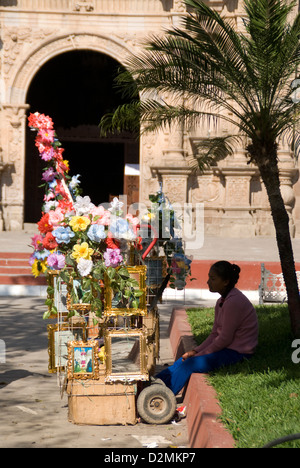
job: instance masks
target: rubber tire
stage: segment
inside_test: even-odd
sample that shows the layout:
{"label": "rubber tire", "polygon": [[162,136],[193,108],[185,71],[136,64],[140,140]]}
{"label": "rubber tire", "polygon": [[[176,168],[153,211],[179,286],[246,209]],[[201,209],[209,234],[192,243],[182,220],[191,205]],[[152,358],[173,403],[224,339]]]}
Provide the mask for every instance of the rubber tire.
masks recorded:
{"label": "rubber tire", "polygon": [[142,420],[150,424],[165,424],[169,422],[175,414],[177,404],[175,394],[167,387],[160,384],[153,384],[143,389],[137,399],[137,411]]}

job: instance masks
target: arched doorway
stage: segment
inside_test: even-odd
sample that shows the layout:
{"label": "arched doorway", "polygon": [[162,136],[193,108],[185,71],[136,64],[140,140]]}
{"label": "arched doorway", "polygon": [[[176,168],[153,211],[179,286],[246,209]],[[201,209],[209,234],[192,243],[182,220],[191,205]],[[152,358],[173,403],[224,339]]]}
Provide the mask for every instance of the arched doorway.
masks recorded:
{"label": "arched doorway", "polygon": [[[80,174],[81,186],[84,195],[89,195],[93,203],[98,204],[109,201],[112,196],[118,196],[124,193],[128,195],[129,202],[138,201],[138,188],[131,185],[131,193],[126,193],[126,180],[124,176],[124,169],[125,165],[139,164],[139,143],[135,136],[130,134],[114,136],[107,138],[100,138],[99,123],[102,115],[113,110],[119,104],[124,102],[114,87],[114,77],[121,65],[108,55],[86,49],[66,52],[56,56],[44,64],[35,75],[28,90],[26,101],[30,106],[30,112],[40,112],[51,116],[54,122],[58,137],[65,151],[64,156],[70,163],[70,175]],[[25,192],[24,223],[35,223],[40,219],[42,200],[44,192],[40,187],[43,163],[38,156],[34,143],[34,136],[27,127],[26,134]]]}

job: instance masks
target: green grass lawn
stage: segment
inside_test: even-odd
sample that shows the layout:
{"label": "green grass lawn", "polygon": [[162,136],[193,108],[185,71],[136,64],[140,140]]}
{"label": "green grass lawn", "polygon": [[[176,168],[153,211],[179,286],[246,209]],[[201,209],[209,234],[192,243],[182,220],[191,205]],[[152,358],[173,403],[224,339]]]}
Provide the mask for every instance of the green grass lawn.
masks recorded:
{"label": "green grass lawn", "polygon": [[[273,440],[291,434],[300,433],[300,364],[292,363],[292,353],[297,349],[292,347],[292,338],[288,311],[286,305],[277,305],[273,306],[256,306],[259,322],[259,344],[255,355],[250,360],[210,374],[208,378],[217,393],[222,410],[221,420],[231,433],[236,441],[236,448],[259,448]],[[205,309],[191,309],[187,311],[192,330],[198,345],[207,337],[211,330],[214,318],[214,309],[203,308]],[[300,448],[300,440],[292,441],[276,446],[282,448]]]}

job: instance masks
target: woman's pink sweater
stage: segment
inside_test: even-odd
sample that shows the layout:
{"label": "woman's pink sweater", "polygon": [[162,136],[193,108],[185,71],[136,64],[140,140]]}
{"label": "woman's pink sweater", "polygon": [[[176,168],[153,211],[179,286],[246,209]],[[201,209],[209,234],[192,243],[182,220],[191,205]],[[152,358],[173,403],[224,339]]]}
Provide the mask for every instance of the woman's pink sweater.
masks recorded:
{"label": "woman's pink sweater", "polygon": [[227,348],[232,349],[240,353],[247,354],[253,354],[258,343],[258,322],[256,312],[253,306],[246,296],[242,292],[235,288],[233,288],[226,297],[225,300],[221,297],[217,302],[215,308],[215,319],[212,331],[208,338],[199,346],[195,348],[196,356],[208,354]]}

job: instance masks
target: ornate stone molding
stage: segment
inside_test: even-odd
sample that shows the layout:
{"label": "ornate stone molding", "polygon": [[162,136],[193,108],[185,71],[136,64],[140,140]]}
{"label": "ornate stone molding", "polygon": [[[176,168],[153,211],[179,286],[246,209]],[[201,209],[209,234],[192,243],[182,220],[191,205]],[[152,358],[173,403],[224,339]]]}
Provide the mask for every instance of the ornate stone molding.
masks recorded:
{"label": "ornate stone molding", "polygon": [[79,1],[73,0],[73,11],[82,11],[89,12],[94,11],[95,7],[95,3],[94,1],[86,0]]}
{"label": "ornate stone molding", "polygon": [[17,104],[25,104],[26,93],[31,81],[41,66],[41,65],[57,55],[76,49],[85,49],[94,50],[108,55],[115,59],[119,62],[124,65],[127,57],[130,51],[125,43],[111,36],[109,37],[102,35],[91,33],[82,33],[78,32],[63,35],[58,37],[52,38],[47,41],[40,44],[25,57],[20,67],[14,76],[11,85],[11,93],[9,101],[12,105]]}

